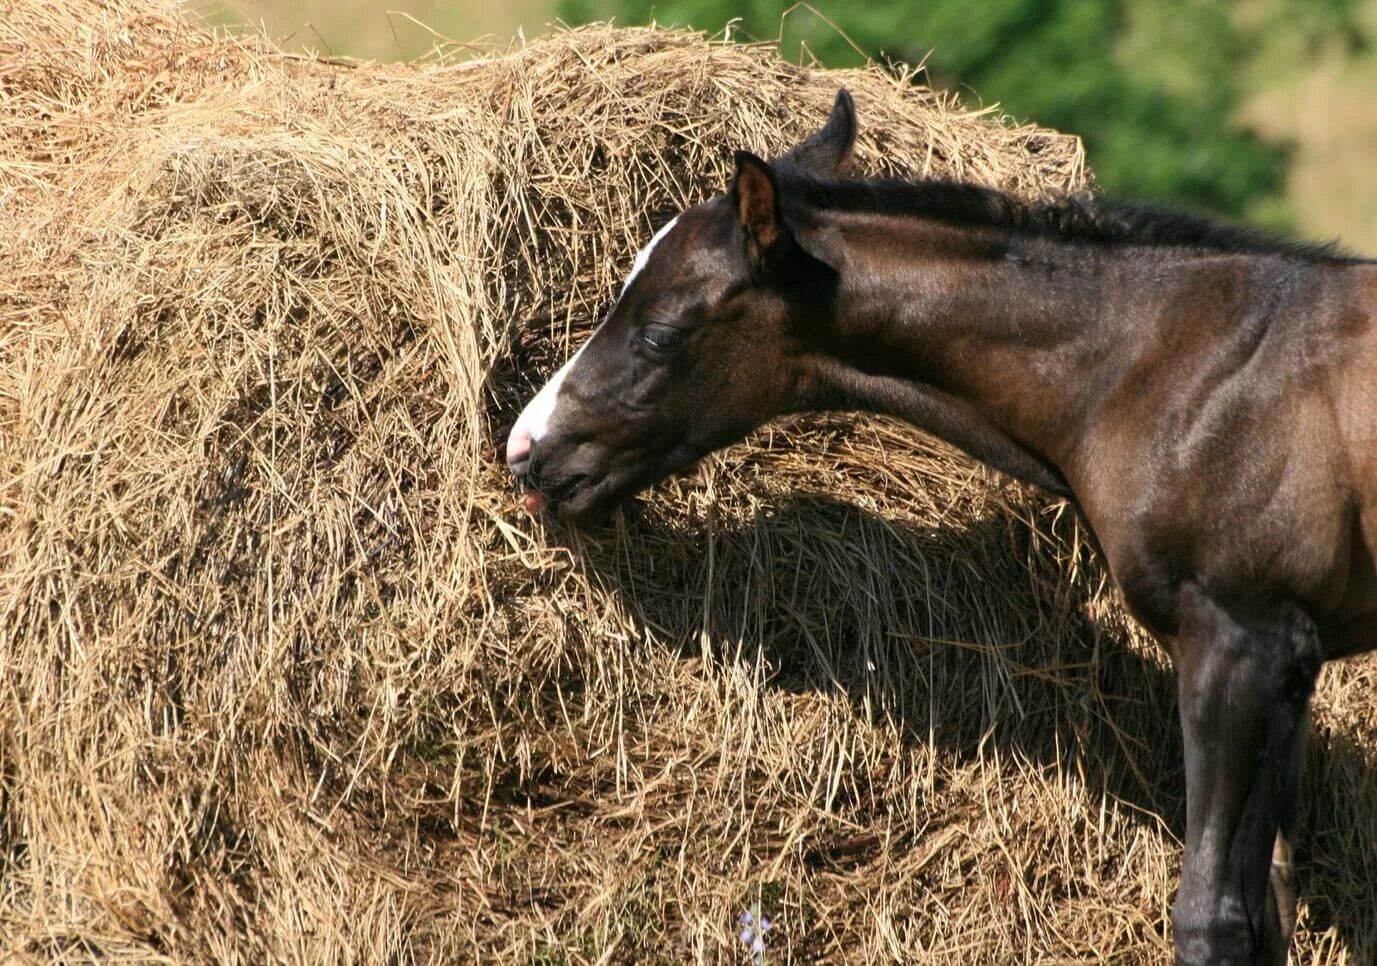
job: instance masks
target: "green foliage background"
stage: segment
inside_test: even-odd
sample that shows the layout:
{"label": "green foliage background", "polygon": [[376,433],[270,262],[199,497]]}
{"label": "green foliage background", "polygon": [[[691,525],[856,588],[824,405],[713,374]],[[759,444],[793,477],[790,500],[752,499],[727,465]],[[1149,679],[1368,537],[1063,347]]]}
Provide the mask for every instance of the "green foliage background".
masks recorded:
{"label": "green foliage background", "polygon": [[656,22],[716,31],[733,21],[736,33],[783,40],[785,52],[810,52],[826,66],[845,66],[862,60],[851,41],[867,55],[926,63],[933,85],[965,87],[967,103],[999,101],[1010,114],[1082,135],[1099,182],[1111,193],[1205,209],[1285,227],[1291,219],[1282,198],[1291,146],[1263,138],[1240,121],[1240,107],[1281,66],[1337,46],[1352,51],[1363,44],[1356,0],[1137,0],[982,0],[893,0],[795,5],[786,0],[557,0],[556,13],[570,23],[613,17],[622,24]]}

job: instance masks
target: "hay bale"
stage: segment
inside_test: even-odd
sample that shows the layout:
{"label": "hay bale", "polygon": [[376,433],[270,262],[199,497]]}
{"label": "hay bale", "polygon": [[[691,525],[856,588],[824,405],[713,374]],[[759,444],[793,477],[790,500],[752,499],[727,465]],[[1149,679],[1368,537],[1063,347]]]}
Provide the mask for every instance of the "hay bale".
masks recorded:
{"label": "hay bale", "polygon": [[[5,4],[0,24],[0,664],[0,947],[32,958],[722,960],[733,956],[735,916],[757,899],[777,920],[771,948],[785,956],[997,961],[1113,955],[1127,961],[1162,960],[1180,824],[1180,771],[1165,661],[1124,619],[1063,509],[1002,482],[913,430],[882,420],[818,416],[774,426],[655,493],[605,531],[551,533],[521,515],[493,448],[524,399],[605,309],[636,246],[673,211],[723,188],[733,147],[776,152],[818,123],[840,81],[853,89],[865,124],[858,158],[866,171],[971,178],[1027,195],[1081,187],[1086,175],[1075,139],[1002,121],[875,70],[828,73],[789,66],[767,48],[714,44],[687,32],[590,28],[556,34],[470,64],[348,65],[284,55],[263,41],[213,35],[150,0]],[[1330,728],[1308,797],[1311,837],[1304,944],[1333,956],[1373,947],[1374,859],[1371,701],[1360,696],[1371,664],[1329,672],[1322,712]]]}

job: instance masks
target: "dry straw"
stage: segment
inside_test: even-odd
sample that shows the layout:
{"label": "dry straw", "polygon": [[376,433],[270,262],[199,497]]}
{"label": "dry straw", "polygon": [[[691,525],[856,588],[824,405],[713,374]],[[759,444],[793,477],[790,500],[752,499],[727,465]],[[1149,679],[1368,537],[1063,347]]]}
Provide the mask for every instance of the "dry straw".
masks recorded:
{"label": "dry straw", "polygon": [[[1064,508],[1002,482],[910,428],[832,415],[777,425],[648,496],[604,531],[552,533],[522,516],[493,450],[521,401],[603,312],[635,247],[672,212],[723,187],[732,148],[777,151],[820,122],[839,82],[856,92],[865,170],[976,179],[1027,195],[1080,187],[1085,175],[1075,139],[1001,121],[877,69],[832,73],[789,66],[768,48],[716,44],[684,32],[592,28],[556,34],[470,64],[342,65],[282,54],[263,41],[214,35],[151,0],[0,2],[0,950],[22,959],[732,961],[739,912],[754,905],[773,919],[771,957],[962,962],[1099,959],[1163,961],[1181,825],[1181,776],[1167,661],[1122,615]],[[1373,664],[1357,662],[1326,672],[1304,806],[1302,951],[1306,961],[1371,962],[1377,954],[1377,843]]]}

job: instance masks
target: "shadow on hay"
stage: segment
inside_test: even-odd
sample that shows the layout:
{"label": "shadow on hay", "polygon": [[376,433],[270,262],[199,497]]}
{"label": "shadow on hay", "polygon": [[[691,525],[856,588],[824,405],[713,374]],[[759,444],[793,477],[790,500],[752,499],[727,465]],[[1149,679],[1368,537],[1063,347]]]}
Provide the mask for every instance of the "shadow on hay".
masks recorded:
{"label": "shadow on hay", "polygon": [[[1100,569],[1071,535],[1069,517],[1041,533],[1014,517],[998,515],[954,526],[927,527],[901,522],[825,496],[796,494],[744,520],[691,527],[657,518],[643,506],[627,511],[614,530],[575,539],[577,566],[618,595],[629,610],[689,658],[700,658],[704,629],[721,659],[766,664],[769,686],[789,692],[841,695],[857,717],[897,727],[904,743],[933,744],[947,758],[969,763],[995,752],[1038,769],[1074,776],[1091,799],[1109,795],[1139,821],[1171,833],[1173,852],[1184,835],[1184,783],[1173,674],[1163,649],[1135,644],[1121,611],[1097,601]],[[1325,729],[1312,737],[1296,857],[1305,909],[1299,942],[1331,929],[1356,962],[1377,958],[1377,860],[1367,829],[1377,811],[1377,758],[1355,737]],[[1066,552],[1075,555],[1081,577],[1068,580]],[[647,577],[645,546],[655,547],[654,575]],[[863,561],[847,553],[846,547],[863,548]]]}

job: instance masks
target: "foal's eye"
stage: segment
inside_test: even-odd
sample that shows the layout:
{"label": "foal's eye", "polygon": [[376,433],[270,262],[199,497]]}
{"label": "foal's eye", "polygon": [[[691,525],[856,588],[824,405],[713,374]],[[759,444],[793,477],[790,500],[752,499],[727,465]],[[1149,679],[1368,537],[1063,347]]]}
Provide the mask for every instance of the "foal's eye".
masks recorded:
{"label": "foal's eye", "polygon": [[654,350],[661,353],[671,352],[680,346],[684,337],[683,331],[671,326],[655,323],[651,323],[644,326],[642,330],[642,339]]}

